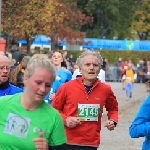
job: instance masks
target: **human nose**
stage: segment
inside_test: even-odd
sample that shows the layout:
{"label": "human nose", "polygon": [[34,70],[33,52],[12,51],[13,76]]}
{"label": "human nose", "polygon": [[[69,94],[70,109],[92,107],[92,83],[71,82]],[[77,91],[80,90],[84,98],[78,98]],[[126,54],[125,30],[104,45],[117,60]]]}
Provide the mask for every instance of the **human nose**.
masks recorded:
{"label": "human nose", "polygon": [[46,89],[45,85],[41,85],[40,90],[40,91],[44,93],[46,90]]}
{"label": "human nose", "polygon": [[90,69],[94,69],[94,65],[92,63],[90,66]]}

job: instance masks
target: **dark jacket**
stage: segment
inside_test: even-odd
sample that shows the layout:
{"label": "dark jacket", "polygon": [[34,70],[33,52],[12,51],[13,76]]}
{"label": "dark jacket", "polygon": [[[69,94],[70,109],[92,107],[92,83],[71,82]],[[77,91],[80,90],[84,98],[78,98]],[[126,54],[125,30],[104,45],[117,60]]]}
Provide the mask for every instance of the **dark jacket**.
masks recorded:
{"label": "dark jacket", "polygon": [[0,98],[2,96],[11,95],[22,92],[24,91],[22,89],[15,86],[11,84],[9,84],[7,88],[1,89],[0,90]]}
{"label": "dark jacket", "polygon": [[16,60],[16,63],[20,61],[19,60],[20,54],[21,54],[19,50],[11,50],[12,58]]}

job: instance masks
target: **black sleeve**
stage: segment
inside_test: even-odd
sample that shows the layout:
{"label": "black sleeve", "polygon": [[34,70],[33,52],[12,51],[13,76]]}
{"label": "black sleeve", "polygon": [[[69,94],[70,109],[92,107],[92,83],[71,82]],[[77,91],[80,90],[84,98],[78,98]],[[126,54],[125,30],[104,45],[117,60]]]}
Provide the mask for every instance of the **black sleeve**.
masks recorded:
{"label": "black sleeve", "polygon": [[61,144],[63,145],[53,146],[49,146],[49,149],[47,150],[67,150],[67,145],[65,144]]}

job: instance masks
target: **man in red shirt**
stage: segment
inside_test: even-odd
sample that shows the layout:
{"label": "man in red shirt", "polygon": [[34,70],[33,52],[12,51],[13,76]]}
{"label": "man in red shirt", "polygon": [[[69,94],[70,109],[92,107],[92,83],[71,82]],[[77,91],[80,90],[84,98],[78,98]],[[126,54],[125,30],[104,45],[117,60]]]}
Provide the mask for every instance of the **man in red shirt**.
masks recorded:
{"label": "man in red shirt", "polygon": [[57,109],[60,113],[63,119],[65,125],[65,129],[67,137],[67,150],[95,150],[99,147],[100,141],[101,119],[103,111],[103,107],[105,107],[108,113],[108,120],[105,126],[110,131],[114,130],[118,121],[118,103],[110,86],[98,80],[97,77],[99,73],[102,62],[102,59],[99,53],[95,52],[86,51],[81,54],[77,61],[82,77],[78,77],[77,79],[70,81],[62,85],[58,90],[56,94],[55,98],[52,103],[52,106]]}

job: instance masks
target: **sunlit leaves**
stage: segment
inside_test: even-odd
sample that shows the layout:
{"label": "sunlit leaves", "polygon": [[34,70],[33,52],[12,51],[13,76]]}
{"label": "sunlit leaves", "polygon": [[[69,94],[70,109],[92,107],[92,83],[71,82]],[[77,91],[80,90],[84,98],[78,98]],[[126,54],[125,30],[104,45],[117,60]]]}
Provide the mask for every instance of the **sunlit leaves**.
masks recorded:
{"label": "sunlit leaves", "polygon": [[131,29],[132,31],[136,31],[138,34],[140,39],[143,40],[147,39],[150,32],[150,0],[146,0],[146,2],[145,0],[141,6],[141,9],[136,11],[133,17],[133,19]]}
{"label": "sunlit leaves", "polygon": [[[7,0],[3,2],[3,7],[2,11],[3,17],[2,16],[3,22],[3,32],[7,35],[11,33],[12,35],[18,39],[30,39],[34,36],[38,34],[44,33],[52,38],[56,39],[58,38],[62,39],[66,38],[70,44],[71,42],[72,44],[72,38],[83,38],[85,34],[81,32],[79,32],[80,27],[90,21],[92,22],[92,18],[86,16],[76,9],[76,3],[66,3],[66,0],[15,0],[7,1]],[[53,39],[52,40],[51,42],[53,42]]]}

